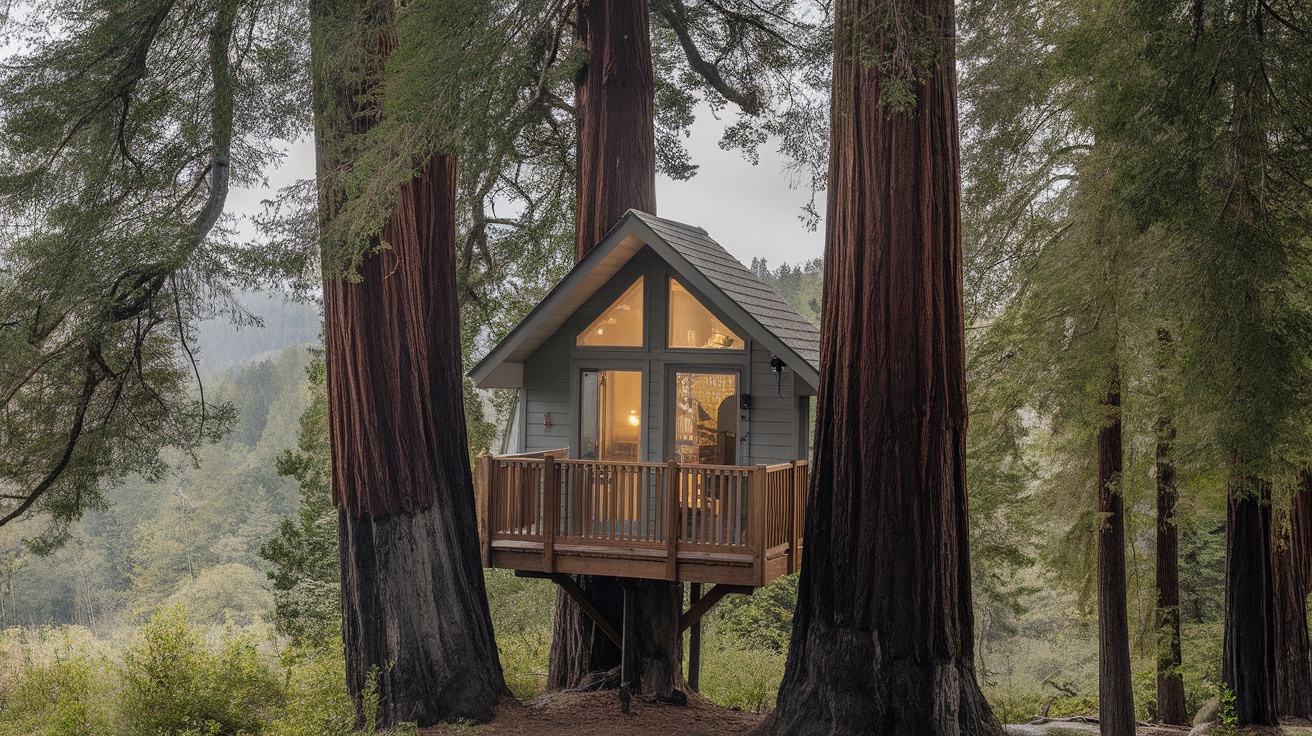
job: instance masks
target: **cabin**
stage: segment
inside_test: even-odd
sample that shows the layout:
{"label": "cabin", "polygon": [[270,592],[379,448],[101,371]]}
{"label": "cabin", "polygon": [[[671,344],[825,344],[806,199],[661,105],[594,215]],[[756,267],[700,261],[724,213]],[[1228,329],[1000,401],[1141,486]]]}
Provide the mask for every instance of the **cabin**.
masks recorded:
{"label": "cabin", "polygon": [[468,373],[477,387],[519,389],[518,401],[501,455],[482,458],[474,473],[484,565],[560,579],[566,573],[722,584],[727,592],[747,592],[800,567],[812,399],[818,386],[819,330],[701,229],[631,209],[552,291]]}

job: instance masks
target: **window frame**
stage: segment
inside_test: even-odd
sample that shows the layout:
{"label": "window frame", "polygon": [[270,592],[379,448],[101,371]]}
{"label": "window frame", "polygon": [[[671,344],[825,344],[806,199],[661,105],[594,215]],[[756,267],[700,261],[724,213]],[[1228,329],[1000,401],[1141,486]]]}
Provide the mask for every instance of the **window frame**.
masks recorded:
{"label": "window frame", "polygon": [[[573,336],[572,349],[579,349],[587,351],[631,351],[638,352],[647,350],[649,341],[649,291],[646,287],[647,273],[639,273],[623,287],[619,295],[588,320]],[[640,297],[639,302],[641,306],[640,330],[641,344],[611,345],[591,345],[583,343],[582,339],[599,320],[639,282],[641,282]]]}
{"label": "window frame", "polygon": [[[727,354],[745,354],[750,341],[744,337],[741,330],[710,307],[694,290],[671,274],[666,279],[664,318],[664,332],[663,351],[704,355]],[[672,288],[676,282],[697,304],[732,333],[737,340],[739,346],[729,347],[693,347],[672,345],[673,307]]]}

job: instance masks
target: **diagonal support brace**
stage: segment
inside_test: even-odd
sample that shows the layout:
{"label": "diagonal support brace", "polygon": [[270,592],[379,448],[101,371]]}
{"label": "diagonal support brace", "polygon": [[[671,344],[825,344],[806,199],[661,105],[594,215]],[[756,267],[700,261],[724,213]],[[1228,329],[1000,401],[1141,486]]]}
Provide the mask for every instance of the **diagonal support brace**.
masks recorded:
{"label": "diagonal support brace", "polygon": [[562,573],[551,573],[534,571],[516,570],[514,574],[518,577],[548,579],[555,583],[571,597],[579,606],[594,622],[597,626],[617,647],[622,649],[623,645],[622,636],[620,630],[610,618],[595,602],[569,575]]}
{"label": "diagonal support brace", "polygon": [[687,630],[699,621],[701,617],[725,596],[731,594],[752,595],[755,589],[751,586],[716,584],[707,594],[695,602],[680,618],[680,633]]}

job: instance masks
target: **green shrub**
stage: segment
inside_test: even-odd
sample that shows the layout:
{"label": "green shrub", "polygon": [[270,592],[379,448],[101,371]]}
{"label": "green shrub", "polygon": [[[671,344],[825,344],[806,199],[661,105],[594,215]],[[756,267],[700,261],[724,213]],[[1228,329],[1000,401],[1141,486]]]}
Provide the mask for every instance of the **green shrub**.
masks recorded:
{"label": "green shrub", "polygon": [[798,574],[780,577],[750,596],[731,595],[722,600],[714,610],[714,617],[718,620],[717,627],[726,637],[736,640],[741,647],[786,654],[792,631],[792,620],[797,601]]}
{"label": "green shrub", "polygon": [[987,688],[985,694],[997,718],[1003,724],[1026,723],[1039,714],[1045,699],[1041,693],[1027,690],[1023,691],[1010,687],[1003,686],[999,687]]}
{"label": "green shrub", "polygon": [[1094,696],[1077,696],[1075,697],[1057,698],[1052,701],[1048,711],[1048,716],[1052,718],[1068,718],[1074,716],[1082,716],[1097,717],[1099,713],[1099,699]]}
{"label": "green shrub", "polygon": [[256,649],[253,636],[229,633],[217,647],[208,646],[201,632],[188,623],[184,606],[179,605],[157,611],[143,628],[140,638],[125,651],[122,664],[124,721],[131,734],[259,734],[275,709],[282,705],[282,685]]}
{"label": "green shrub", "polygon": [[44,629],[37,633],[27,633],[16,629],[5,632],[3,639],[4,665],[0,681],[0,733],[29,736],[97,736],[111,731],[114,717],[111,669],[103,653],[98,652],[86,629],[79,627],[66,627],[61,629]]}
{"label": "green shrub", "polygon": [[516,697],[528,699],[545,691],[555,597],[555,585],[549,581],[517,577],[509,570],[490,569],[485,571],[485,581],[500,660],[507,684]]}
{"label": "green shrub", "polygon": [[762,712],[773,707],[782,677],[786,656],[782,653],[758,650],[711,647],[703,651],[700,681],[700,694],[715,705],[751,712]]}
{"label": "green shrub", "polygon": [[355,709],[345,687],[345,663],[340,641],[334,647],[305,649],[289,648],[282,653],[286,699],[286,705],[278,719],[268,725],[264,732],[265,736],[348,736],[355,731]]}

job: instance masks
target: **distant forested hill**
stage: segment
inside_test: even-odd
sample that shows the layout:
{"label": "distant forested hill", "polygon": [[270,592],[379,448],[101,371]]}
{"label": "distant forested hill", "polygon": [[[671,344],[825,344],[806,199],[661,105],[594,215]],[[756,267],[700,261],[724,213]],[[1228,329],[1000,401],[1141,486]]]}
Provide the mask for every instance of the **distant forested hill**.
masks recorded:
{"label": "distant forested hill", "polygon": [[802,315],[818,326],[820,322],[823,275],[823,259],[815,259],[795,265],[785,263],[772,270],[768,267],[767,260],[760,258],[753,258],[750,270],[759,278],[772,287]]}
{"label": "distant forested hill", "polygon": [[206,346],[227,361],[228,370],[206,379],[206,391],[214,400],[233,403],[241,413],[235,427],[221,442],[202,448],[194,459],[178,455],[161,478],[135,477],[108,492],[109,507],[91,512],[74,528],[65,547],[48,557],[34,556],[23,549],[22,537],[40,526],[21,523],[0,528],[0,627],[74,623],[112,630],[163,603],[184,601],[197,621],[245,623],[268,612],[273,602],[258,548],[272,535],[281,517],[294,513],[299,499],[295,481],[276,475],[275,458],[284,448],[295,446],[299,419],[310,400],[305,369],[311,357],[306,345],[288,347],[268,357],[258,358],[271,344],[317,338],[317,315],[310,329],[302,311],[273,312],[287,317],[263,337],[244,335]]}
{"label": "distant forested hill", "polygon": [[203,374],[214,374],[255,361],[266,359],[291,346],[320,342],[321,320],[318,305],[287,302],[279,295],[245,294],[239,297],[242,306],[261,320],[261,325],[235,325],[226,317],[205,321],[199,325],[199,363]]}

